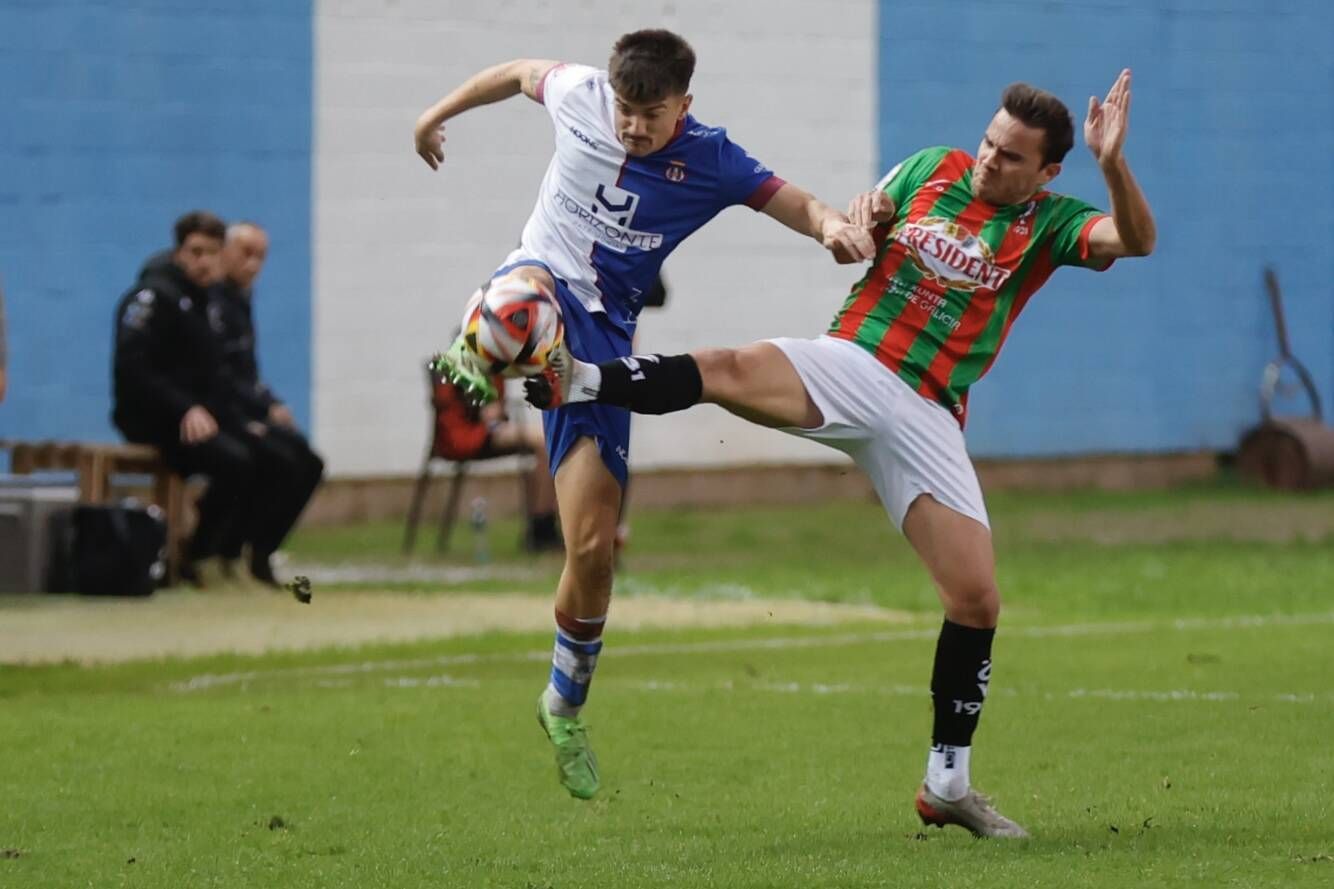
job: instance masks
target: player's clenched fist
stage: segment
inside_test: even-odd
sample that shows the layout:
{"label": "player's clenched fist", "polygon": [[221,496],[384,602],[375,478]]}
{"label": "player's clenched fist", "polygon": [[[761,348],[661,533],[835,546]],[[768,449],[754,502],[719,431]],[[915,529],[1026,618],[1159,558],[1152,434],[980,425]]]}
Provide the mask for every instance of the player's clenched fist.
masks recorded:
{"label": "player's clenched fist", "polygon": [[825,221],[822,232],[822,245],[833,253],[836,261],[842,265],[871,260],[875,257],[876,250],[874,242],[865,228],[843,219],[835,213],[838,218],[830,218]]}
{"label": "player's clenched fist", "polygon": [[438,122],[425,116],[417,122],[414,133],[414,140],[415,148],[420,157],[434,170],[438,168],[443,159],[444,126]]}

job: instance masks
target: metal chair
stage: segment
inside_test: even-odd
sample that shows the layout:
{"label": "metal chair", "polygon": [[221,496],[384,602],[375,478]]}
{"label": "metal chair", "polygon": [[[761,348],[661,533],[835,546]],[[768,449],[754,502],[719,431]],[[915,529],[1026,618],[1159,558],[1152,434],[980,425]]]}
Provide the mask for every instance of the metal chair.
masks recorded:
{"label": "metal chair", "polygon": [[[476,412],[467,403],[458,388],[448,381],[438,377],[428,367],[426,371],[431,415],[430,439],[415,486],[406,524],[402,552],[409,555],[414,548],[417,528],[426,496],[434,477],[433,466],[438,462],[453,464],[453,471],[437,534],[436,549],[439,554],[447,552],[457,518],[464,483],[470,463],[520,454],[524,452],[488,452],[479,456],[462,457],[462,453],[468,452],[467,443],[454,440],[459,429],[477,421],[469,418]],[[521,467],[518,476],[521,492],[521,501],[527,509],[530,489],[529,481],[530,467]]]}

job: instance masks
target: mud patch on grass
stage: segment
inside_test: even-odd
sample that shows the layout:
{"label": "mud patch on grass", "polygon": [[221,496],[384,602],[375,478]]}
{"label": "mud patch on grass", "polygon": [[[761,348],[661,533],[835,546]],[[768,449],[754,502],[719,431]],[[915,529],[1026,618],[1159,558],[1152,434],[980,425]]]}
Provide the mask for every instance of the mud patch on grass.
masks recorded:
{"label": "mud patch on grass", "polygon": [[[439,594],[336,590],[322,593],[313,604],[301,605],[285,592],[225,591],[221,592],[162,591],[147,599],[97,599],[74,596],[0,597],[5,619],[0,622],[0,662],[11,664],[74,662],[97,663],[229,653],[254,654],[389,642],[408,642],[502,631],[539,632],[553,628],[552,597],[522,594]],[[610,621],[618,629],[721,627],[761,625],[825,625],[857,621],[904,623],[911,615],[874,606],[788,600],[680,600],[650,596],[631,596],[613,601]]]}

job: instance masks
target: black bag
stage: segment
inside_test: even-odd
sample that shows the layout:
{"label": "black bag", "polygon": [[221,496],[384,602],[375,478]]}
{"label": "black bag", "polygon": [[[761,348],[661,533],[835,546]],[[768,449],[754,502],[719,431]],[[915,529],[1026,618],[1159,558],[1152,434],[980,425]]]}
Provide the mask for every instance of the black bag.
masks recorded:
{"label": "black bag", "polygon": [[160,509],[155,506],[143,507],[131,500],[120,504],[83,505],[52,515],[51,558],[47,587],[50,592],[76,592],[93,595],[148,596],[153,592],[165,576],[166,529]]}

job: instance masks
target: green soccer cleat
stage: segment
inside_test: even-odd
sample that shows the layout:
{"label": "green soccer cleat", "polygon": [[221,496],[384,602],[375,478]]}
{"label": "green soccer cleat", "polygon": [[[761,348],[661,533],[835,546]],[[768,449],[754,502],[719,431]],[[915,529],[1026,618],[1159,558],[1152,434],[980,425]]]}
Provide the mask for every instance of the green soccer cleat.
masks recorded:
{"label": "green soccer cleat", "polygon": [[589,747],[585,726],[581,719],[562,717],[551,714],[546,704],[545,693],[538,700],[537,716],[539,723],[554,746],[559,777],[562,784],[572,796],[581,799],[591,799],[599,789],[599,780],[596,756]]}
{"label": "green soccer cleat", "polygon": [[465,335],[461,334],[446,352],[435,355],[429,363],[430,370],[437,376],[447,380],[461,390],[465,398],[478,406],[499,400],[499,393],[483,362],[468,345]]}

